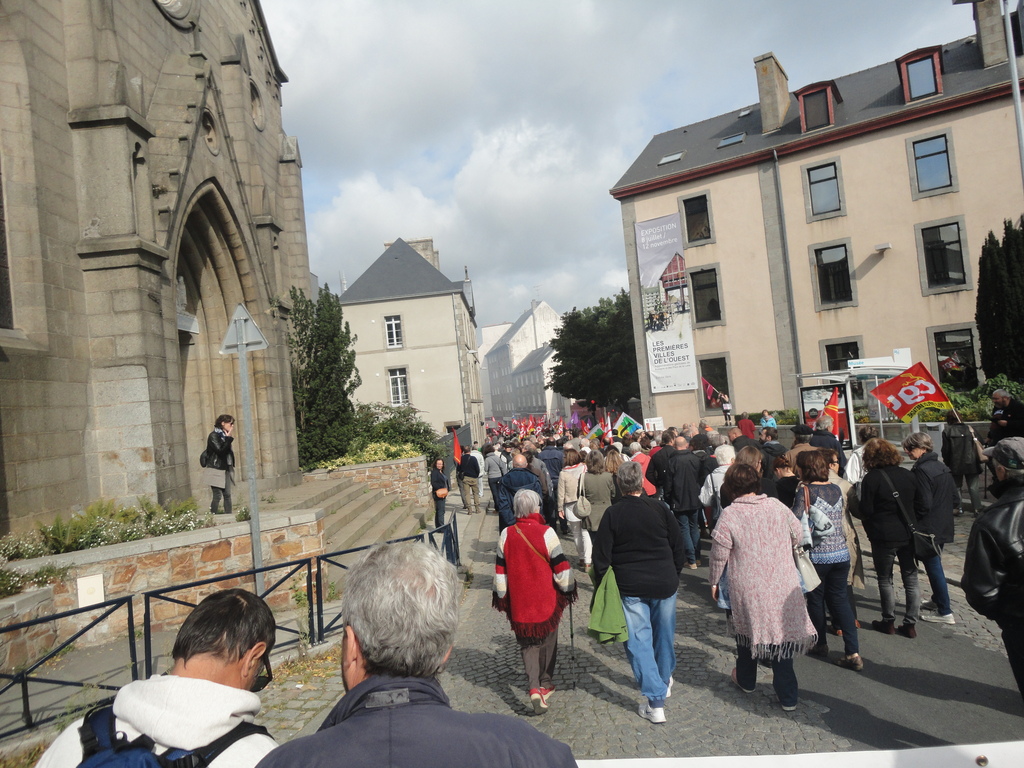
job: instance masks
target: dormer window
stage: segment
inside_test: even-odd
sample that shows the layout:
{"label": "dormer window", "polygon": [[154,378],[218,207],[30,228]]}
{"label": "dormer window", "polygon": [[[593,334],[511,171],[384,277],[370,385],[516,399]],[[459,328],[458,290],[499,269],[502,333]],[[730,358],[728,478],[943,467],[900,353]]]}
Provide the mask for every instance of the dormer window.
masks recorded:
{"label": "dormer window", "polygon": [[812,84],[796,92],[800,107],[801,127],[802,133],[833,125],[835,121],[835,103],[841,103],[842,99],[833,81]]}
{"label": "dormer window", "polygon": [[897,60],[904,101],[908,103],[915,100],[937,95],[942,93],[941,47],[937,46],[918,50],[910,53]]}

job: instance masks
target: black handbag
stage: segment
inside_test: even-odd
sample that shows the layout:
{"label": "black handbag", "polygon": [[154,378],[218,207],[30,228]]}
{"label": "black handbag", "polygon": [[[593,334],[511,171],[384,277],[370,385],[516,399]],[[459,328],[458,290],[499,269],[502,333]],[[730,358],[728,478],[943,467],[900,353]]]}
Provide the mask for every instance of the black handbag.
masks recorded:
{"label": "black handbag", "polygon": [[890,489],[899,509],[904,522],[910,533],[914,545],[915,557],[922,561],[941,555],[941,552],[935,540],[935,535],[917,530],[906,510],[900,496],[890,478],[886,472],[879,470]]}

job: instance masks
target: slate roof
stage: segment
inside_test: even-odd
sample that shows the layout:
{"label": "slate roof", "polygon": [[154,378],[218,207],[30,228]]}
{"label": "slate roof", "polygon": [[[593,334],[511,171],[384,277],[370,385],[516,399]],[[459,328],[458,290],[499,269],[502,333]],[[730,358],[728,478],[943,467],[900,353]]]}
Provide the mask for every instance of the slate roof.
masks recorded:
{"label": "slate roof", "polygon": [[463,294],[463,281],[451,281],[402,239],[398,239],[389,247],[352,283],[341,297],[341,305],[456,293]]}
{"label": "slate roof", "polygon": [[522,373],[526,371],[541,367],[543,363],[554,351],[546,342],[545,344],[529,353],[520,363],[515,369],[513,373]]}
{"label": "slate roof", "polygon": [[[791,92],[790,105],[781,129],[765,135],[761,134],[761,111],[758,103],[654,136],[641,154],[610,191],[615,198],[627,196],[631,187],[703,169],[714,172],[714,166],[729,161],[738,161],[746,155],[763,155],[797,140],[812,136],[824,138],[853,125],[920,109],[924,105],[933,105],[1009,81],[1009,66],[1005,63],[984,70],[980,51],[972,36],[942,46],[942,73],[943,93],[939,96],[904,103],[896,60],[833,80],[843,102],[835,103],[835,125],[801,134],[798,99]],[[720,140],[742,132],[747,134],[742,142],[721,149],[717,148]],[[680,160],[658,166],[659,159],[678,152],[685,152]],[[750,113],[743,117],[738,116],[747,109]]]}

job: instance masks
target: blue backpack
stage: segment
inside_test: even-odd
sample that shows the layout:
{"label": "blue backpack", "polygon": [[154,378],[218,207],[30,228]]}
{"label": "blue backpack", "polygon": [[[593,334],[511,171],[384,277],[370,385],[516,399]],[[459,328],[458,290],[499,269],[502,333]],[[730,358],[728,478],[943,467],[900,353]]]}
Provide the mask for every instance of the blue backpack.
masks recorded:
{"label": "blue backpack", "polygon": [[153,751],[155,743],[149,736],[143,735],[129,742],[124,733],[117,732],[112,705],[104,705],[90,711],[85,717],[79,732],[82,745],[83,759],[78,768],[205,768],[220,754],[239,739],[255,734],[270,735],[265,727],[248,722],[239,723],[236,727],[207,746],[192,750],[170,749],[159,755]]}

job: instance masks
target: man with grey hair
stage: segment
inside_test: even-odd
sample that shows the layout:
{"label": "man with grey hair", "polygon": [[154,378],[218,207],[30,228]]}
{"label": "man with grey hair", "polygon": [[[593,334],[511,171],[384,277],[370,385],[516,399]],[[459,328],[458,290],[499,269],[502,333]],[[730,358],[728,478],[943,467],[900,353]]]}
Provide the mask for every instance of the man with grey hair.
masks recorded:
{"label": "man with grey hair", "polygon": [[839,458],[839,470],[838,474],[843,475],[847,461],[841,442],[832,432],[835,423],[833,417],[827,414],[821,414],[817,420],[809,444],[815,448],[823,448],[835,450]]}
{"label": "man with grey hair", "polygon": [[997,482],[989,490],[999,499],[974,522],[967,546],[962,579],[962,586],[969,604],[982,615],[997,622],[1002,631],[1002,638],[1018,688],[1024,698],[1024,438],[1010,437],[985,452],[993,466]]}
{"label": "man with grey hair", "polygon": [[375,547],[347,572],[341,606],[345,624],[342,646],[342,677],[346,692],[316,734],[288,742],[262,761],[259,768],[359,768],[384,765],[395,767],[446,768],[459,765],[575,767],[571,749],[512,717],[493,714],[471,714],[453,710],[436,677],[450,656],[458,621],[458,607],[461,590],[454,567],[430,547],[414,541]]}
{"label": "man with grey hair", "polygon": [[987,437],[988,445],[993,446],[1004,438],[1024,436],[1024,404],[1014,398],[1005,389],[996,389],[991,395],[993,406],[990,430]]}

